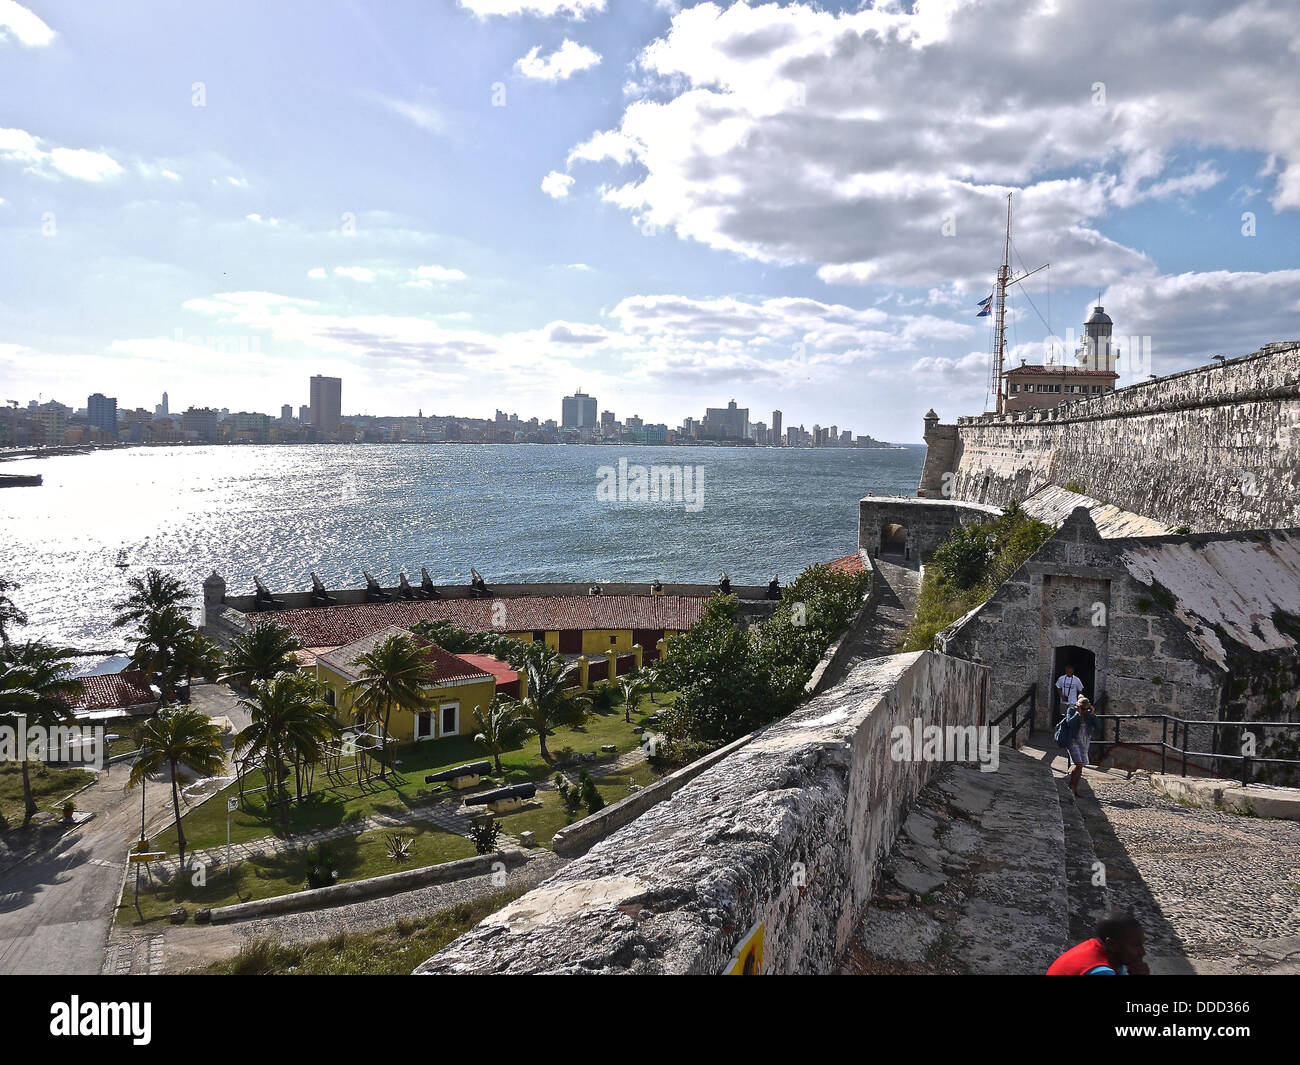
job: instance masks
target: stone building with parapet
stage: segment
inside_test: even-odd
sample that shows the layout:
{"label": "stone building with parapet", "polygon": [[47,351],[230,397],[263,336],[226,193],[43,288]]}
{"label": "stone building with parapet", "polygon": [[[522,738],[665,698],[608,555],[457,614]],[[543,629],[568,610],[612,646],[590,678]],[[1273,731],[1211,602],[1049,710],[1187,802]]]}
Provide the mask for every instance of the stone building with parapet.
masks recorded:
{"label": "stone building with parapet", "polygon": [[[1111,715],[1159,715],[1196,721],[1300,721],[1300,530],[1288,530],[1103,538],[1087,510],[1080,506],[1065,521],[1055,535],[982,605],[939,634],[935,646],[945,654],[990,666],[994,715],[1037,685],[1037,727],[1049,729],[1059,715],[1053,685],[1068,663],[1082,680],[1084,693]],[[1239,754],[1242,729],[1191,727],[1191,749]],[[1124,721],[1121,741],[1174,739],[1161,719]],[[1284,732],[1295,740],[1296,730],[1257,729],[1255,749],[1264,757]],[[1112,758],[1142,765],[1142,751],[1111,751]]]}

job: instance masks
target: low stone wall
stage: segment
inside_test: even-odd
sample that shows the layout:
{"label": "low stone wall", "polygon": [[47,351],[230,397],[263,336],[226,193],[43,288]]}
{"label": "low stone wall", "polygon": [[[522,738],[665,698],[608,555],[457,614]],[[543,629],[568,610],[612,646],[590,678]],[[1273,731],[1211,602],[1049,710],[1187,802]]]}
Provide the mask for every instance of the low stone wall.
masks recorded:
{"label": "low stone wall", "polygon": [[750,741],[526,895],[493,915],[417,969],[416,973],[716,973],[724,970],[751,930],[763,928],[763,971],[777,973],[833,972],[866,905],[905,813],[938,763],[891,758],[892,727],[976,725],[986,720],[986,668],[927,651],[863,662],[835,686]]}
{"label": "low stone wall", "polygon": [[883,525],[898,524],[906,529],[906,543],[912,558],[928,559],[949,532],[960,524],[983,523],[1001,514],[1000,508],[976,503],[907,497],[868,496],[859,502],[859,548],[873,558],[881,552],[881,529]]}
{"label": "low stone wall", "polygon": [[572,856],[583,852],[597,842],[636,819],[654,806],[670,798],[686,784],[729,755],[751,741],[754,734],[749,734],[665,776],[636,792],[607,806],[596,813],[557,832],[552,840],[552,851],[563,856]]}
{"label": "low stone wall", "polygon": [[236,921],[338,905],[365,898],[389,895],[434,883],[444,883],[487,874],[498,864],[504,867],[520,864],[528,859],[523,851],[512,848],[495,853],[364,879],[211,909],[209,919],[213,923]]}
{"label": "low stone wall", "polygon": [[815,694],[825,686],[847,659],[852,638],[873,619],[881,594],[881,583],[879,572],[866,551],[860,549],[859,553],[868,578],[867,590],[857,613],[844,633],[826,650],[805,686],[805,691],[810,695]]}

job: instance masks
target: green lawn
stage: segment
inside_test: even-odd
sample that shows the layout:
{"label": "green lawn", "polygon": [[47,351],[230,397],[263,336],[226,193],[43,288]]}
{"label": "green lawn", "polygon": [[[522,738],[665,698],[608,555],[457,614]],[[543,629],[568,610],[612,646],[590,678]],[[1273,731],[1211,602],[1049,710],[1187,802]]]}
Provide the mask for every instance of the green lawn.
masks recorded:
{"label": "green lawn", "polygon": [[[61,813],[55,806],[61,799],[90,782],[92,778],[83,768],[56,768],[33,762],[28,769],[35,802],[43,810]],[[22,825],[24,807],[21,763],[15,762],[0,763],[0,827]]]}
{"label": "green lawn", "polygon": [[[518,837],[522,831],[534,831],[538,846],[550,846],[557,831],[589,816],[585,807],[579,807],[577,814],[569,815],[557,791],[539,792],[536,798],[515,811],[496,816],[504,831]],[[628,784],[634,782],[643,787],[657,779],[659,775],[648,764],[642,763],[629,770],[623,770],[594,778],[598,790],[607,806],[631,794]],[[568,770],[568,776],[576,778],[576,771]]]}
{"label": "green lawn", "polygon": [[483,899],[460,903],[427,917],[402,919],[393,926],[371,933],[342,933],[315,943],[283,943],[261,938],[248,944],[233,958],[193,971],[203,975],[406,975],[453,940],[528,890],[520,886]]}
{"label": "green lawn", "polygon": [[[198,887],[187,881],[178,901],[174,885],[161,885],[142,872],[139,912],[135,904],[135,873],[129,873],[116,918],[124,926],[162,922],[177,905],[183,905],[192,912],[195,907],[215,907],[287,894],[304,889],[309,866],[314,863],[317,847],[297,855],[267,857],[237,864],[228,875],[224,865],[207,870],[206,886]],[[472,841],[422,822],[413,822],[396,829],[367,831],[359,836],[326,842],[325,848],[334,858],[339,883],[439,864],[473,856],[476,852]],[[398,863],[387,856],[386,839],[391,834],[413,839],[409,859]]]}
{"label": "green lawn", "polygon": [[[392,751],[398,763],[384,782],[376,779],[359,786],[352,777],[331,782],[319,768],[316,773],[313,795],[290,807],[289,834],[354,823],[377,813],[394,813],[455,796],[447,784],[425,785],[424,776],[466,763],[490,758],[470,734],[397,747]],[[554,759],[573,752],[598,753],[602,745],[615,745],[616,753],[599,755],[600,762],[609,762],[639,746],[641,736],[632,729],[672,700],[672,695],[657,695],[658,706],[644,696],[631,716],[631,724],[625,723],[622,706],[591,716],[580,726],[561,728],[548,739],[548,749]],[[188,847],[205,849],[224,845],[226,838],[226,798],[238,792],[234,784],[183,818]],[[549,780],[556,770],[541,759],[539,741],[534,735],[520,749],[502,754],[503,775],[490,778],[505,784]],[[240,843],[278,833],[276,827],[266,813],[263,793],[246,794],[245,808],[231,814],[231,840]],[[158,848],[174,852],[176,847],[175,831],[170,829],[153,841]],[[245,792],[263,786],[261,773],[253,772],[245,780]],[[555,829],[545,836],[548,842]]]}

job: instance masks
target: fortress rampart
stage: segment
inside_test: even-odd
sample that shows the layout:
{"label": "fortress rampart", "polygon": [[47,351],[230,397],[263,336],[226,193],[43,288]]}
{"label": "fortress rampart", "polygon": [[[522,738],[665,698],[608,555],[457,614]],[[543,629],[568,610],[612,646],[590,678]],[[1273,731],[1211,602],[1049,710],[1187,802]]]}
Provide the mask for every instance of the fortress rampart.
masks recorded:
{"label": "fortress rampart", "polygon": [[927,458],[917,495],[933,499],[949,499],[1001,506],[1014,499],[1023,499],[1047,485],[1075,485],[1096,499],[1169,524],[1216,531],[1300,526],[1300,341],[1270,344],[1250,355],[1156,379],[1092,398],[1083,398],[1050,410],[958,419],[956,425],[942,425],[934,415],[926,419]]}

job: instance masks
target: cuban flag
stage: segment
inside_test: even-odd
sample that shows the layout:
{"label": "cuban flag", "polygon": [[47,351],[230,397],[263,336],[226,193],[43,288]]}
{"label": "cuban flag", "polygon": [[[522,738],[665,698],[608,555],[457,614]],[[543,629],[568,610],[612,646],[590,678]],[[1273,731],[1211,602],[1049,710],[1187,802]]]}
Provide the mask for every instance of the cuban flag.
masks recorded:
{"label": "cuban flag", "polygon": [[982,301],[978,305],[980,308],[977,317],[989,316],[991,313],[991,307],[993,299],[992,293],[986,300]]}

